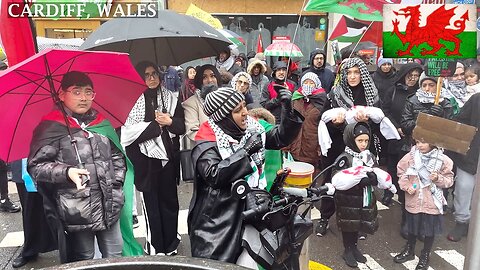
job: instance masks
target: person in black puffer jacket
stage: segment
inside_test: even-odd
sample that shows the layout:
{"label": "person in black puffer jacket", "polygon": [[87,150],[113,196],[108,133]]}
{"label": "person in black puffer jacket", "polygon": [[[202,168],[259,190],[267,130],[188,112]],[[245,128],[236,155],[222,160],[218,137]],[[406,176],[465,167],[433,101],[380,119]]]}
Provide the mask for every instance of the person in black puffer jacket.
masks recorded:
{"label": "person in black puffer jacket", "polygon": [[[351,188],[346,190],[341,190],[337,189],[334,196],[336,210],[337,224],[342,234],[343,243],[345,250],[343,254],[343,258],[348,266],[353,267],[357,267],[357,262],[365,263],[366,259],[358,249],[357,244],[359,232],[373,234],[378,228],[376,200],[372,187],[378,184],[377,175],[373,172],[368,172],[367,177],[362,178],[360,182]],[[360,122],[347,125],[344,131],[343,138],[346,147],[344,153],[339,156],[339,160],[347,160],[344,162],[339,162],[337,170],[333,173],[335,178],[340,178],[344,175],[343,170],[353,167],[360,166],[365,166],[369,167],[376,166],[375,157],[369,152],[368,148],[370,143],[371,133],[368,123]],[[365,203],[364,193],[369,193],[368,199]]]}
{"label": "person in black puffer jacket", "polygon": [[404,110],[402,114],[400,125],[404,134],[407,138],[406,143],[409,149],[414,143],[412,136],[413,130],[416,125],[416,121],[420,112],[448,119],[453,118],[453,107],[449,101],[441,96],[439,104],[435,106],[434,101],[436,93],[437,82],[437,78],[429,77],[423,73],[420,77],[420,87],[416,92],[416,93],[407,99]]}
{"label": "person in black puffer jacket", "polygon": [[[49,224],[55,231],[60,241],[66,241],[64,245],[60,246],[61,263],[83,260],[94,259],[94,241],[95,237],[104,258],[113,257],[121,257],[123,245],[119,219],[124,203],[123,187],[126,171],[126,158],[114,129],[107,120],[91,107],[95,94],[92,81],[84,72],[70,71],[63,76],[59,98],[66,111],[72,137],[70,138],[66,127],[65,118],[60,110],[55,110],[45,116],[34,131],[28,161],[28,171],[37,184],[44,199],[45,211]],[[72,145],[72,139],[76,140],[78,155],[86,168],[78,169],[78,160]],[[82,176],[90,179],[83,184]]]}

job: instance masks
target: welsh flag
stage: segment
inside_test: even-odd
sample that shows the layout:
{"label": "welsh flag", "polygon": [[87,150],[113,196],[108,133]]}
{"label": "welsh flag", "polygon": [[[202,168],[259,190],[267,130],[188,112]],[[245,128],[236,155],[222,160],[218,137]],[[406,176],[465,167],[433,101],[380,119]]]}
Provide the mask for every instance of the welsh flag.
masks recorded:
{"label": "welsh flag", "polygon": [[477,39],[476,22],[477,17],[476,12],[476,6],[469,4],[450,4],[444,5],[426,4],[424,5],[385,5],[383,11],[385,18],[383,26],[383,42],[389,45],[383,48],[383,56],[391,58],[476,58],[476,43]]}
{"label": "welsh flag", "polygon": [[382,21],[383,19],[382,15],[383,5],[388,4],[394,2],[398,3],[407,2],[411,4],[418,4],[422,2],[422,0],[309,0],[305,8],[306,11],[317,11],[335,13],[344,14],[360,20],[373,21]]}

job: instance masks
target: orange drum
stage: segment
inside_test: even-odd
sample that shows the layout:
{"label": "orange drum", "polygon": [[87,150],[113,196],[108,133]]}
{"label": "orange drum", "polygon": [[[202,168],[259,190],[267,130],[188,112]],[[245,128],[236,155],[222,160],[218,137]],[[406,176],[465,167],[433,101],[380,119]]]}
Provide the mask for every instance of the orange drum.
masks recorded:
{"label": "orange drum", "polygon": [[314,172],[314,166],[308,163],[302,162],[297,162],[287,162],[283,164],[284,169],[285,168],[289,167],[291,171],[285,180],[285,186],[301,187],[304,188],[309,187],[312,182],[312,176]]}

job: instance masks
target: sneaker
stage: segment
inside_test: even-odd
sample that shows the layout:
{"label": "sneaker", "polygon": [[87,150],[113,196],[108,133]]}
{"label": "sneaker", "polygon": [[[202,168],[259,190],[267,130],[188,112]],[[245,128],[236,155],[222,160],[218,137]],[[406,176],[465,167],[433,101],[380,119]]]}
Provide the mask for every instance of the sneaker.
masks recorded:
{"label": "sneaker", "polygon": [[7,198],[8,199],[1,200],[0,203],[0,211],[3,212],[15,213],[20,211],[21,209],[20,207],[14,204],[11,200]]}
{"label": "sneaker", "polygon": [[358,239],[361,240],[366,240],[367,236],[367,234],[363,232],[359,232],[359,234]]}
{"label": "sneaker", "polygon": [[358,264],[354,257],[352,249],[348,248],[346,248],[342,256],[347,266],[354,268],[357,268],[358,266]]}
{"label": "sneaker", "polygon": [[134,215],[132,221],[133,219],[133,227],[134,229],[139,227],[140,225],[138,221],[138,219],[136,215]]}
{"label": "sneaker", "polygon": [[325,235],[326,235],[327,231],[329,227],[328,219],[321,218],[316,228],[316,235],[321,237]]}

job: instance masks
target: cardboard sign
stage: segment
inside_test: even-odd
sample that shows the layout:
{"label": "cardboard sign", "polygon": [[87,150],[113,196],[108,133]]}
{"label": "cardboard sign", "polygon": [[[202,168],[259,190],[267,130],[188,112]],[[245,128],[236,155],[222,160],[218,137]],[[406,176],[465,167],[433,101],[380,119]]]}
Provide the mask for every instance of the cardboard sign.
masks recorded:
{"label": "cardboard sign", "polygon": [[477,131],[477,128],[464,124],[439,117],[423,113],[420,113],[417,119],[416,126],[413,131],[413,137],[416,139],[422,139],[427,143],[465,155],[470,148],[470,144]]}
{"label": "cardboard sign", "polygon": [[426,70],[426,74],[429,76],[436,77],[452,77],[455,72],[456,68],[457,60],[453,59],[441,58],[436,59],[430,58],[431,59],[427,59],[425,66]]}

